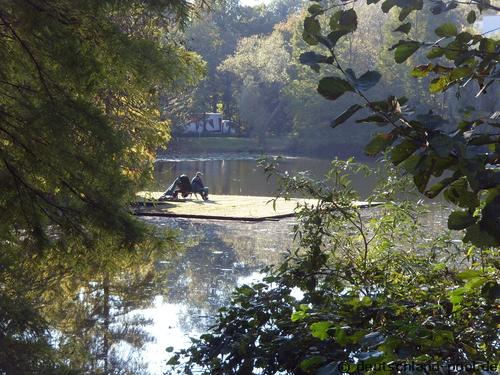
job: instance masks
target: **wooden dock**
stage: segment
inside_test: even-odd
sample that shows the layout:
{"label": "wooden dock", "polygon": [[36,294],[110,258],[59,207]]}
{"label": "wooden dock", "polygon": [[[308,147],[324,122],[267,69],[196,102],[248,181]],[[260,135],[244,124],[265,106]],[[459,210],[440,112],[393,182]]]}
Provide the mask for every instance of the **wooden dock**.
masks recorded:
{"label": "wooden dock", "polygon": [[[288,217],[293,217],[298,204],[314,204],[318,201],[311,199],[304,199],[294,198],[287,200],[282,198],[278,199],[273,207],[273,197],[229,195],[210,195],[208,201],[203,201],[201,197],[197,198],[193,196],[187,199],[181,199],[174,201],[157,201],[162,192],[140,192],[138,195],[139,199],[132,205],[133,213],[139,216],[153,216],[210,219],[221,220],[253,221],[276,220]],[[353,203],[358,206],[373,206],[381,203],[355,202]]]}

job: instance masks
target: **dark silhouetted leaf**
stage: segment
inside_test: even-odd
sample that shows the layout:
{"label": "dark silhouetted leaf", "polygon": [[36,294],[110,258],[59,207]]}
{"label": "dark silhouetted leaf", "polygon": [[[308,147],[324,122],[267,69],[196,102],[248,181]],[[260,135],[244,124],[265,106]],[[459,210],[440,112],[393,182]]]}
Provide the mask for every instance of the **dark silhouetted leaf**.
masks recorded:
{"label": "dark silhouetted leaf", "polygon": [[322,356],[312,356],[300,362],[299,366],[301,370],[306,371],[318,366],[326,361],[326,358]]}
{"label": "dark silhouetted leaf", "polygon": [[358,104],[354,104],[345,111],[338,116],[331,124],[331,127],[334,128],[339,125],[343,123],[347,120],[353,115],[360,109],[364,107]]}
{"label": "dark silhouetted leaf", "polygon": [[316,36],[320,33],[321,29],[319,22],[316,18],[312,17],[306,17],[304,20],[304,26],[303,39],[310,45],[317,45],[318,43]]}
{"label": "dark silhouetted leaf", "polygon": [[359,123],[371,123],[375,122],[376,123],[380,123],[387,124],[388,122],[386,118],[381,115],[372,115],[365,118],[357,120],[356,122]]}
{"label": "dark silhouetted leaf", "polygon": [[475,223],[476,220],[469,211],[454,211],[449,215],[448,220],[448,228],[452,230],[461,230],[466,228]]}
{"label": "dark silhouetted leaf", "polygon": [[463,241],[467,243],[471,243],[479,247],[485,247],[498,246],[498,243],[493,236],[492,236],[487,232],[481,229],[479,224],[472,224],[471,226],[467,227],[465,237],[464,235]]}
{"label": "dark silhouetted leaf", "polygon": [[408,15],[415,9],[411,8],[403,8],[400,13],[398,18],[401,22],[405,20]]}
{"label": "dark silhouetted leaf", "polygon": [[355,31],[357,27],[357,15],[354,9],[350,9],[345,11],[341,10],[334,13],[330,18],[329,24],[332,31],[337,31],[344,30],[350,32]]}
{"label": "dark silhouetted leaf", "polygon": [[300,55],[299,60],[302,64],[308,65],[314,70],[317,72],[319,71],[319,63],[328,63],[330,59],[326,56],[312,52],[305,52]]}
{"label": "dark silhouetted leaf", "polygon": [[401,32],[407,34],[411,29],[411,23],[409,22],[407,23],[401,24],[399,27],[394,30],[394,32]]}
{"label": "dark silhouetted leaf", "polygon": [[405,140],[392,148],[391,153],[391,161],[396,165],[400,164],[402,162],[412,155],[418,148],[413,142],[409,140]]}
{"label": "dark silhouetted leaf", "polygon": [[340,375],[343,373],[342,372],[339,367],[339,362],[332,362],[318,369],[315,375]]}
{"label": "dark silhouetted leaf", "polygon": [[308,9],[308,11],[311,15],[316,16],[314,15],[319,15],[324,13],[324,10],[321,5],[317,4],[312,4]]}
{"label": "dark silhouetted leaf", "polygon": [[489,281],[483,286],[481,290],[481,294],[489,303],[493,303],[498,299],[500,298],[500,284],[497,284],[499,283],[493,281]]}
{"label": "dark silhouetted leaf", "polygon": [[377,71],[367,71],[355,81],[355,86],[359,89],[363,91],[365,91],[371,88],[377,84],[381,77],[381,74]]}
{"label": "dark silhouetted leaf", "polygon": [[475,11],[471,10],[468,14],[467,17],[467,21],[469,24],[473,24],[476,20],[476,15]]}
{"label": "dark silhouetted leaf", "polygon": [[350,83],[343,79],[336,77],[325,77],[320,80],[317,90],[322,96],[326,98],[331,100],[335,100],[341,96],[346,92],[350,91],[354,91],[353,87]]}
{"label": "dark silhouetted leaf", "polygon": [[327,39],[328,39],[333,48],[341,37],[350,33],[350,31],[348,30],[335,30],[337,31],[333,31],[327,35]]}
{"label": "dark silhouetted leaf", "polygon": [[426,190],[424,194],[429,198],[433,199],[434,198],[445,188],[447,187],[459,177],[459,174],[457,174],[451,177],[445,178],[439,182],[433,185],[430,189]]}
{"label": "dark silhouetted leaf", "polygon": [[395,0],[385,0],[382,4],[381,8],[384,13],[388,13],[396,4]]}

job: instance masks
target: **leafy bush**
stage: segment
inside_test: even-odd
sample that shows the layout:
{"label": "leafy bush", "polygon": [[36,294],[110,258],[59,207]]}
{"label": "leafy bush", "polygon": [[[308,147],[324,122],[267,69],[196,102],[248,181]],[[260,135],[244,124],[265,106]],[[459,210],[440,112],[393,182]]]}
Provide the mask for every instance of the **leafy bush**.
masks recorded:
{"label": "leafy bush", "polygon": [[[494,249],[464,248],[448,234],[437,236],[418,219],[425,214],[423,206],[410,202],[394,203],[390,201],[406,182],[402,179],[389,178],[369,200],[374,201],[383,197],[389,202],[366,212],[351,205],[358,195],[350,188],[347,173],[359,168],[355,163],[335,161],[326,181],[315,182],[302,175],[295,176],[281,175],[282,186],[281,197],[295,190],[317,199],[317,204],[303,206],[298,214],[299,222],[296,228],[296,247],[280,267],[268,271],[262,282],[237,288],[231,306],[221,309],[216,324],[210,332],[194,340],[191,347],[176,354],[169,362],[180,373],[191,373],[196,369],[205,374],[244,374],[259,373],[332,374],[357,371],[364,373],[369,366],[384,366],[389,370],[398,364],[433,364],[446,370],[451,365],[471,363],[494,363],[498,362],[498,318],[495,314],[495,300],[500,296],[499,271]],[[278,172],[272,163],[266,169],[275,176]]]}

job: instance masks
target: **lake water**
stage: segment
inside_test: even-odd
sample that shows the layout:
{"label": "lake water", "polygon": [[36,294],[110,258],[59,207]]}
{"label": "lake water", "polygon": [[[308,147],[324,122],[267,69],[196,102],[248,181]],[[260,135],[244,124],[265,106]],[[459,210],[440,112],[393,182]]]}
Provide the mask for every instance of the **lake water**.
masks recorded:
{"label": "lake water", "polygon": [[[158,160],[155,164],[155,179],[157,183],[156,189],[165,190],[175,178],[181,174],[186,174],[191,177],[198,171],[202,171],[204,184],[210,188],[210,192],[214,194],[241,195],[274,196],[276,185],[272,179],[269,182],[261,167],[257,166],[258,155],[244,154],[227,154],[201,157],[167,158]],[[330,168],[331,161],[304,157],[283,157],[278,163],[282,172],[287,171],[292,174],[301,171],[309,171],[309,175],[314,178],[322,178]],[[363,178],[359,176],[353,176],[353,186],[364,196],[368,195],[374,182],[373,178]]]}
{"label": "lake water", "polygon": [[[149,224],[162,228],[177,229],[183,250],[173,258],[155,260],[158,278],[154,287],[155,292],[141,302],[142,308],[127,312],[127,320],[136,321],[136,316],[148,322],[141,327],[151,339],[139,351],[129,344],[118,345],[119,354],[127,359],[125,366],[135,361],[141,365],[144,373],[161,374],[166,371],[165,363],[170,354],[165,351],[168,346],[176,350],[190,346],[189,337],[196,337],[208,330],[219,307],[229,304],[231,295],[236,286],[258,280],[261,275],[259,271],[266,265],[278,264],[292,245],[291,241],[295,219],[252,223],[244,222],[200,220],[175,218],[148,217],[143,219]],[[276,187],[272,182],[268,183],[263,172],[256,164],[256,158],[251,155],[221,155],[212,157],[159,160],[154,168],[158,187],[165,187],[182,172],[191,176],[197,171],[203,172],[205,182],[214,194],[234,194],[272,196]],[[285,158],[280,163],[282,170],[293,172],[308,170],[313,178],[321,178],[329,168],[330,161],[306,158]],[[374,180],[357,177],[352,184],[360,190],[362,195],[368,195]],[[443,213],[435,209],[428,219],[431,226],[443,225]]]}

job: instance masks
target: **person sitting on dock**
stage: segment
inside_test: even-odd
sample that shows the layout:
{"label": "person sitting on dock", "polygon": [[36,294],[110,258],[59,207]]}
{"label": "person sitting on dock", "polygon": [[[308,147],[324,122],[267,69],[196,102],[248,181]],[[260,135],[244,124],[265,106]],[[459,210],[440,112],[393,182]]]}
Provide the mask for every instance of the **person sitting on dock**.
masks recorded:
{"label": "person sitting on dock", "polygon": [[160,200],[177,199],[179,192],[184,199],[193,192],[191,184],[187,175],[181,173],[181,175],[174,180],[174,181],[162,195],[159,199]]}
{"label": "person sitting on dock", "polygon": [[202,173],[198,171],[191,181],[192,192],[196,194],[199,193],[202,197],[203,200],[208,200],[208,191],[209,191],[208,187],[205,187],[201,178],[202,174]]}

